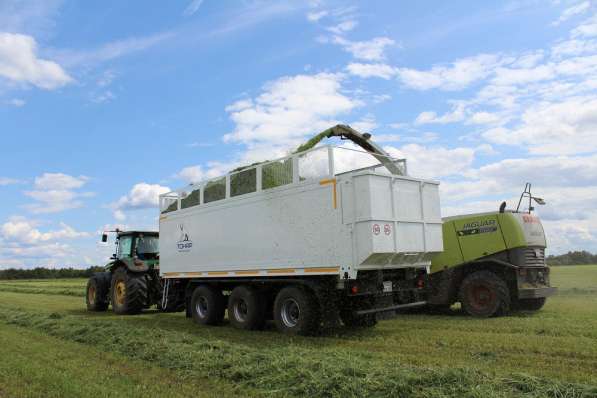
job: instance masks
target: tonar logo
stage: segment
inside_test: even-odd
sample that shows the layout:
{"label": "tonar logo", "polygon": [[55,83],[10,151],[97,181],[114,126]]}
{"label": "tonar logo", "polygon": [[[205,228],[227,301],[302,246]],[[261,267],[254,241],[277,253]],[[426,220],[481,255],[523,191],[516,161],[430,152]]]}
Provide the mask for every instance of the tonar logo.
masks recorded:
{"label": "tonar logo", "polygon": [[192,242],[189,237],[188,233],[185,230],[184,224],[179,224],[178,227],[180,231],[180,234],[178,242],[176,243],[178,251],[181,252],[189,252],[192,248]]}

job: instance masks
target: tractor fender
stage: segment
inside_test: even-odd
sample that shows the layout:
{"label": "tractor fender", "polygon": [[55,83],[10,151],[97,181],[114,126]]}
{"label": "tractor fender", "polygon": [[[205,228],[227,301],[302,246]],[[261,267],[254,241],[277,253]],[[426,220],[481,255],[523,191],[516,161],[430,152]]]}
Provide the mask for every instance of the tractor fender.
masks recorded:
{"label": "tractor fender", "polygon": [[107,268],[113,273],[117,268],[122,267],[126,268],[129,271],[135,273],[141,273],[149,271],[149,266],[143,262],[135,264],[134,259],[123,259],[117,260],[109,264],[108,264]]}

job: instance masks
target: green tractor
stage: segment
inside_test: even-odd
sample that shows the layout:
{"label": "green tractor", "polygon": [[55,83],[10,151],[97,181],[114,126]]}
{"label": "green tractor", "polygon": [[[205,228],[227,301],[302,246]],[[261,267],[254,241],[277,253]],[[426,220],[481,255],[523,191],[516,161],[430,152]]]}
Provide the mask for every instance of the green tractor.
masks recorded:
{"label": "green tractor", "polygon": [[[105,267],[105,272],[95,273],[88,281],[86,291],[86,302],[88,311],[106,311],[111,303],[114,312],[118,314],[136,314],[154,305],[159,309],[166,312],[180,311],[184,310],[184,302],[177,297],[163,297],[163,285],[159,273],[159,237],[158,232],[141,231],[121,231],[117,229],[109,232],[116,232],[116,251],[111,260]],[[103,233],[101,242],[107,242],[107,233]]]}
{"label": "green tractor", "polygon": [[[541,205],[545,203],[541,198],[533,197],[530,191],[531,185],[527,183],[515,211],[506,211],[506,202],[502,203],[498,212],[464,215],[445,218],[443,222],[444,251],[436,256],[432,261],[429,278],[429,292],[428,303],[430,308],[442,311],[447,309],[456,302],[460,302],[464,312],[476,317],[487,317],[503,315],[512,310],[537,311],[542,308],[548,296],[555,294],[556,288],[550,286],[549,269],[545,262],[545,254],[546,242],[543,228],[539,218],[532,214],[534,202]],[[524,199],[528,199],[528,210],[523,212],[519,211]]]}

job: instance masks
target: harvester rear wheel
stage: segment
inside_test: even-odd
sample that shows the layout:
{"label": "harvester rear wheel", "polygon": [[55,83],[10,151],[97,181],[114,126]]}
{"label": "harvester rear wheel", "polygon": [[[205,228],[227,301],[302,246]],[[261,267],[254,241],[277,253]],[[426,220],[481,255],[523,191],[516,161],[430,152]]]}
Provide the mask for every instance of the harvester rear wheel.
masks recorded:
{"label": "harvester rear wheel", "polygon": [[230,322],[235,328],[249,330],[261,329],[265,322],[266,301],[262,294],[256,289],[249,286],[240,285],[233,289],[228,300],[228,318]]}
{"label": "harvester rear wheel", "polygon": [[544,305],[546,301],[545,296],[540,298],[522,299],[518,299],[515,304],[517,310],[526,311],[537,311],[541,309]]}
{"label": "harvester rear wheel", "polygon": [[224,317],[225,309],[225,299],[221,290],[215,287],[207,285],[200,285],[193,292],[191,300],[191,314],[195,322],[205,325],[216,325],[221,323]]}
{"label": "harvester rear wheel", "polygon": [[106,272],[107,273],[96,273],[89,278],[86,289],[86,304],[88,311],[94,311],[99,312],[107,310],[109,304],[110,274]]}
{"label": "harvester rear wheel", "polygon": [[465,312],[472,316],[479,317],[488,317],[502,315],[508,312],[510,305],[510,296],[508,287],[502,278],[490,271],[483,270],[469,274],[463,281],[460,287],[459,295],[459,299]]}
{"label": "harvester rear wheel", "polygon": [[274,318],[277,328],[282,332],[287,334],[304,335],[314,335],[319,331],[321,324],[321,313],[320,306],[315,294],[305,288],[298,286],[290,286],[284,288],[277,294],[274,305]]}
{"label": "harvester rear wheel", "polygon": [[130,272],[123,267],[119,267],[113,274],[111,288],[111,299],[113,311],[118,314],[138,314],[147,306],[148,298],[148,285],[145,273],[134,273]]}

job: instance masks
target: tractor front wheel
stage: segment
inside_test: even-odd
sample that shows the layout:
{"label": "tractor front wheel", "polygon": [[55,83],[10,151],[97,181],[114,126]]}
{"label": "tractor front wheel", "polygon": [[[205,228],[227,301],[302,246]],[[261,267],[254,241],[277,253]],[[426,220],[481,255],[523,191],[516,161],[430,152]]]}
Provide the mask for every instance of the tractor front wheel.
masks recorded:
{"label": "tractor front wheel", "polygon": [[483,270],[472,273],[465,277],[460,287],[459,295],[459,299],[465,312],[472,316],[479,317],[489,317],[501,315],[507,313],[510,307],[510,295],[508,287],[502,278],[490,271]]}
{"label": "tractor front wheel", "polygon": [[121,266],[113,273],[111,287],[111,300],[113,311],[118,314],[137,314],[141,312],[143,308],[147,307],[149,294],[147,278],[145,273],[133,273]]}

